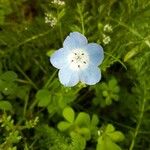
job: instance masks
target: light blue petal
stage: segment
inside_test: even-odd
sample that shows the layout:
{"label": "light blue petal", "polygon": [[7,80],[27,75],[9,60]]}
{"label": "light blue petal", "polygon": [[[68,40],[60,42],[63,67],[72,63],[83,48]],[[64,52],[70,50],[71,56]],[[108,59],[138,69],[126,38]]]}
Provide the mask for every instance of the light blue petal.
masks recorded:
{"label": "light blue petal", "polygon": [[66,36],[68,37],[64,40],[63,47],[64,47],[70,50],[74,49],[75,48],[80,48],[86,45],[87,43],[88,42],[86,37],[80,33],[78,32],[72,32],[72,34],[71,32],[69,36]]}
{"label": "light blue petal", "polygon": [[69,69],[69,66],[68,68],[66,67],[61,69],[60,69],[58,74],[60,82],[65,86],[71,87],[75,85],[79,82],[79,77],[78,72],[76,72],[72,70]]}
{"label": "light blue petal", "polygon": [[99,82],[101,78],[101,73],[100,69],[96,66],[95,67],[93,64],[89,65],[89,67],[85,68],[87,69],[81,70],[80,75],[80,81],[89,85],[93,85]]}
{"label": "light blue petal", "polygon": [[66,52],[68,51],[63,48],[60,49],[54,52],[54,54],[50,57],[50,61],[53,66],[59,69],[61,69],[64,65],[65,67],[65,65],[67,62],[66,56],[68,53]]}
{"label": "light blue petal", "polygon": [[103,48],[99,45],[95,43],[89,43],[85,48],[89,55],[91,63],[93,63],[93,64],[98,66],[99,65],[101,64],[104,58],[104,53]]}

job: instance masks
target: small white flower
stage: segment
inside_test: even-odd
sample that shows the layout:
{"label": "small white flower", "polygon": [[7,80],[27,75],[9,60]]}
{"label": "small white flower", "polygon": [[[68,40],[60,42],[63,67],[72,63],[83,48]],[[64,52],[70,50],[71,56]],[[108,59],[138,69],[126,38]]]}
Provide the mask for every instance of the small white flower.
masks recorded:
{"label": "small white flower", "polygon": [[57,18],[54,17],[54,15],[53,17],[51,13],[45,13],[45,23],[49,24],[52,28],[53,27],[57,24]]}
{"label": "small white flower", "polygon": [[103,34],[103,43],[106,45],[110,43],[111,41],[111,40],[110,36],[106,36],[108,35]]}
{"label": "small white flower", "polygon": [[106,32],[112,32],[112,26],[108,24],[105,25],[103,30]]}
{"label": "small white flower", "polygon": [[52,3],[54,4],[61,5],[59,6],[65,5],[65,2],[60,0],[53,0]]}

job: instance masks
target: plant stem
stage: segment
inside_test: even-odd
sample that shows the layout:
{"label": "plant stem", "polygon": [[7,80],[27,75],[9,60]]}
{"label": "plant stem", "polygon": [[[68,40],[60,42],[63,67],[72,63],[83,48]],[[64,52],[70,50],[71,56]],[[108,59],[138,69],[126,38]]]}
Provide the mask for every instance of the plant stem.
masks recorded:
{"label": "plant stem", "polygon": [[80,18],[81,22],[82,33],[84,36],[85,33],[84,22],[83,13],[82,15],[83,8],[81,8],[82,7],[84,7],[82,3],[82,6],[80,7],[80,6],[78,6]]}
{"label": "plant stem", "polygon": [[118,62],[127,70],[127,68],[125,64],[118,58],[107,52],[103,52],[110,57],[111,57]]}
{"label": "plant stem", "polygon": [[142,121],[144,113],[146,101],[146,100],[145,96],[142,103],[141,110],[139,116],[138,124],[137,124],[133,137],[130,145],[129,150],[133,150],[135,143],[136,138],[139,132],[139,131]]}
{"label": "plant stem", "polygon": [[63,39],[62,28],[61,21],[59,24],[59,29],[61,42],[63,45]]}
{"label": "plant stem", "polygon": [[23,114],[25,118],[27,107],[29,98],[29,94],[27,94],[25,98],[25,99],[24,109]]}
{"label": "plant stem", "polygon": [[85,34],[84,21],[82,14],[81,15],[81,20],[82,32],[83,36]]}
{"label": "plant stem", "polygon": [[50,84],[55,76],[57,72],[57,69],[50,77],[49,79],[44,86],[44,88],[48,88]]}
{"label": "plant stem", "polygon": [[27,43],[31,41],[35,40],[48,34],[51,30],[47,30],[47,31],[40,33],[29,38],[24,41],[19,43],[17,46],[13,47],[14,48],[18,48],[18,47]]}
{"label": "plant stem", "polygon": [[62,27],[60,18],[58,17],[59,15],[59,10],[57,8],[57,18],[58,22],[59,32],[62,45],[63,43],[63,38]]}
{"label": "plant stem", "polygon": [[[53,82],[51,81],[55,81],[53,79],[55,76],[57,72],[57,69],[50,77],[46,83],[43,88],[48,88]],[[29,110],[33,110],[36,104],[37,104],[37,100],[35,98],[33,102],[30,106],[29,109]],[[51,84],[50,85],[50,83],[51,83]]]}
{"label": "plant stem", "polygon": [[38,89],[38,88],[35,84],[24,72],[16,63],[16,67],[18,70],[29,82],[37,91]]}

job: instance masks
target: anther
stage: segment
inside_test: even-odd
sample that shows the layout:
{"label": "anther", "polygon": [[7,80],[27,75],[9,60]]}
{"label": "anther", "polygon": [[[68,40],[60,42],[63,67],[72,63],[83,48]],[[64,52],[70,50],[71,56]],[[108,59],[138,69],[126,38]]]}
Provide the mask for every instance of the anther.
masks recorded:
{"label": "anther", "polygon": [[83,61],[84,64],[87,64],[85,63],[87,62]]}
{"label": "anther", "polygon": [[74,60],[71,60],[72,63]]}
{"label": "anther", "polygon": [[80,65],[78,65],[78,68],[80,68]]}
{"label": "anther", "polygon": [[84,55],[84,53],[80,54],[83,55]]}
{"label": "anther", "polygon": [[73,53],[76,55],[77,55],[77,53]]}

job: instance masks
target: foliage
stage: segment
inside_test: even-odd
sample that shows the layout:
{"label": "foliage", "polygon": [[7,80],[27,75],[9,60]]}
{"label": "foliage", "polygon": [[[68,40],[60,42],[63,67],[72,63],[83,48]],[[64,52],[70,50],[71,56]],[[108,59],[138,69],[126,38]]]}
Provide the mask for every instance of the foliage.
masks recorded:
{"label": "foliage", "polygon": [[[88,0],[84,1],[74,0],[67,0],[63,1],[57,0],[49,0],[45,1],[37,0],[26,0],[22,1],[18,0],[13,1],[9,0],[1,0],[0,3],[0,149],[5,150],[14,150],[18,149],[33,150],[56,150],[60,149],[65,150],[122,150],[128,149],[131,150],[149,150],[150,146],[149,142],[150,136],[149,128],[150,122],[150,75],[150,27],[150,4],[149,0],[124,0],[120,1],[114,0]],[[85,35],[90,42],[101,44],[104,49],[105,57],[101,66],[102,76],[102,80],[97,84],[92,86],[88,86],[81,84],[71,88],[64,87],[59,81],[57,75],[57,70],[49,63],[49,58],[54,51],[62,47],[63,42],[66,36],[73,31],[78,31]]]}

